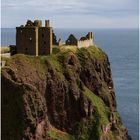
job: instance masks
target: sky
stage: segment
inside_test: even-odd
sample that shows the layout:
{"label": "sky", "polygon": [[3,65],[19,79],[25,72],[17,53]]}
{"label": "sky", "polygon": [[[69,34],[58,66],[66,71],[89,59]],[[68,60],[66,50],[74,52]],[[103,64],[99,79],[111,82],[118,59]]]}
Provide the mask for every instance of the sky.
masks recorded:
{"label": "sky", "polygon": [[36,20],[34,19],[39,19],[43,20],[47,19],[51,20],[51,25],[56,28],[138,28],[138,22],[139,14],[138,10],[139,6],[139,0],[1,0],[1,13],[2,11],[1,17],[2,21],[1,22],[1,27],[8,28],[15,27],[25,23],[27,19]]}

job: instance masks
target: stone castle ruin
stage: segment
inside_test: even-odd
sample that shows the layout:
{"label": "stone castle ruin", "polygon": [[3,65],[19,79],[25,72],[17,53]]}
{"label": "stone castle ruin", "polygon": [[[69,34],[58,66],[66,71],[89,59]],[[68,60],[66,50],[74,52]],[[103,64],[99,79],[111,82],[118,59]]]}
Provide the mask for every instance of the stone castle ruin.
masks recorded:
{"label": "stone castle ruin", "polygon": [[52,27],[50,27],[50,22],[49,20],[45,20],[45,24],[44,28],[42,25],[42,21],[40,20],[35,20],[33,23],[31,20],[27,20],[26,24],[19,27],[16,27],[16,46],[12,45],[11,44],[10,49],[11,55],[18,54],[35,55],[35,56],[42,55],[47,55],[52,53],[52,50],[53,46],[59,46],[57,47],[63,46],[61,47],[70,46],[76,46],[79,48],[84,47],[88,47],[92,45],[93,45],[93,36],[92,32],[90,32],[84,37],[82,37],[78,40],[75,36],[71,34],[65,42],[63,44],[60,38],[57,42],[57,38],[54,32]]}
{"label": "stone castle ruin", "polygon": [[93,45],[93,36],[92,32],[90,32],[85,36],[80,38],[80,40],[79,40],[72,34],[70,35],[66,41],[66,45],[73,45],[78,47],[79,48],[84,47],[88,47]]}
{"label": "stone castle ruin", "polygon": [[46,20],[45,23],[45,27],[42,27],[42,21],[40,20],[36,20],[33,22],[30,20],[28,20],[25,26],[21,25],[21,26],[16,28],[16,53],[18,53],[30,55],[37,55],[35,56],[42,55],[51,54],[52,50],[52,27],[50,27],[50,25],[49,20]]}

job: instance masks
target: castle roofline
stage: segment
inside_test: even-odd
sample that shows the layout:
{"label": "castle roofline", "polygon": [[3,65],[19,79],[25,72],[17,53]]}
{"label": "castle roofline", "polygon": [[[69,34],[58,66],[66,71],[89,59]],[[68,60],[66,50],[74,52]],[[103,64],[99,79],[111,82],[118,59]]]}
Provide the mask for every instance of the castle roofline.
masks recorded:
{"label": "castle roofline", "polygon": [[49,28],[50,27],[51,29],[50,25],[50,21],[49,20],[45,20],[45,26],[42,26],[42,21],[41,20],[37,20],[31,21],[32,20],[27,20],[26,24],[24,25],[22,25],[16,28],[37,28],[35,27],[40,28],[44,28],[42,27],[46,28],[45,27]]}
{"label": "castle roofline", "polygon": [[39,27],[33,26],[26,26],[20,27],[21,26],[15,28],[17,29],[21,28],[19,29],[25,29],[25,28],[29,29],[30,28],[34,28],[34,29]]}

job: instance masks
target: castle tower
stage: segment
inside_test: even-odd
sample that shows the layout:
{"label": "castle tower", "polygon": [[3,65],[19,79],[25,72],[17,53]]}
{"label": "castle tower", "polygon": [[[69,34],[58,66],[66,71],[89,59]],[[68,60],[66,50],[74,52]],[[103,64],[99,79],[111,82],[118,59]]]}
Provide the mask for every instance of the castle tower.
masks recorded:
{"label": "castle tower", "polygon": [[45,27],[50,27],[50,21],[49,20],[45,20]]}
{"label": "castle tower", "polygon": [[34,23],[34,25],[38,27],[42,27],[42,21],[40,20],[35,20]]}
{"label": "castle tower", "polygon": [[93,38],[93,33],[91,32],[90,32],[92,40]]}
{"label": "castle tower", "polygon": [[93,37],[93,36],[92,32],[88,32],[87,37],[89,38],[87,39],[92,39]]}
{"label": "castle tower", "polygon": [[17,27],[16,30],[16,53],[30,55],[34,55],[38,56],[38,28],[34,26],[26,26],[24,27]]}
{"label": "castle tower", "polygon": [[39,38],[38,41],[39,39],[39,55],[51,54],[52,52],[52,35],[53,31],[52,33],[52,27],[50,27],[50,23],[49,20],[45,20],[45,27],[40,27],[39,30],[39,36],[38,34]]}
{"label": "castle tower", "polygon": [[40,55],[44,55],[51,54],[52,50],[52,27],[50,27],[50,25],[49,20],[46,20],[45,23],[45,27],[42,27],[42,21],[40,20],[36,20],[33,22],[30,20],[28,20],[25,26],[17,27],[16,30],[16,52],[22,54],[33,55],[37,56]]}

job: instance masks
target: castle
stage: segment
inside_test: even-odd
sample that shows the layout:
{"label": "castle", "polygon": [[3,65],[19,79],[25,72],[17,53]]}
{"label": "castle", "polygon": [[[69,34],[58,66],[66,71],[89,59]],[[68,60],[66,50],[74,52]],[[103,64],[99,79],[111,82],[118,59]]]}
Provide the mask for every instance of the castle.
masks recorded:
{"label": "castle", "polygon": [[37,55],[35,56],[42,55],[51,54],[52,50],[52,27],[50,27],[50,25],[49,20],[45,20],[45,27],[42,27],[42,21],[40,20],[36,20],[33,22],[30,20],[28,20],[25,26],[21,25],[21,26],[16,28],[16,53],[26,54],[31,55]]}
{"label": "castle", "polygon": [[79,48],[84,47],[88,47],[93,45],[93,36],[92,32],[89,32],[85,37],[81,37],[79,41],[73,34],[70,35],[66,41],[66,45],[73,45],[78,47]]}
{"label": "castle", "polygon": [[85,37],[81,37],[79,41],[75,36],[71,34],[65,42],[66,43],[62,43],[60,38],[57,42],[57,38],[53,31],[52,27],[50,27],[50,22],[49,20],[45,20],[45,27],[42,26],[42,21],[40,20],[35,20],[33,23],[31,20],[27,20],[26,24],[19,27],[16,27],[16,46],[12,45],[10,47],[11,56],[12,55],[19,53],[17,54],[35,55],[35,56],[42,55],[52,54],[52,49],[54,45],[59,47],[60,46],[64,46],[62,47],[69,46],[75,46],[79,48],[84,47],[88,47],[92,45],[93,45],[93,36],[92,32],[89,32]]}

